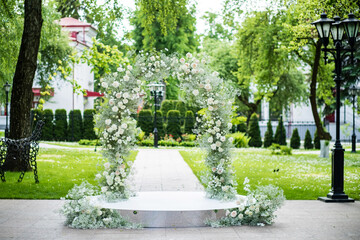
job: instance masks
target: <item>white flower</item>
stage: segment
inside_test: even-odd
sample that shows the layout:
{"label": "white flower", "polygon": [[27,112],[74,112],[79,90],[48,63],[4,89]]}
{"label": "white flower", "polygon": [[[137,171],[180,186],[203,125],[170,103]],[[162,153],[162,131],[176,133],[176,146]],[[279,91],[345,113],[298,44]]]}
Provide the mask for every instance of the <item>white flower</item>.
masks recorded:
{"label": "white flower", "polygon": [[102,87],[107,88],[108,86],[109,85],[105,82],[102,82]]}
{"label": "white flower", "polygon": [[228,210],[226,210],[225,215],[228,216],[230,215],[230,211]]}
{"label": "white flower", "polygon": [[101,174],[96,174],[95,178],[97,179],[97,180],[101,178]]}
{"label": "white flower", "polygon": [[124,98],[129,98],[129,93],[125,92],[123,95]]}
{"label": "white flower", "polygon": [[125,98],[123,101],[124,104],[127,104],[128,102],[127,98],[126,100]]}
{"label": "white flower", "polygon": [[225,151],[222,149],[224,148],[219,147],[218,151],[221,152]]}
{"label": "white flower", "polygon": [[214,166],[212,169],[213,172],[216,172],[217,170],[216,166],[215,168]]}
{"label": "white flower", "polygon": [[204,64],[207,62],[205,61],[207,60],[203,59],[200,61]]}
{"label": "white flower", "polygon": [[253,212],[248,209],[245,211],[245,213],[246,215],[251,216],[253,215]]}
{"label": "white flower", "polygon": [[199,91],[196,89],[192,91],[193,95],[196,96],[199,94]]}
{"label": "white flower", "polygon": [[124,81],[128,81],[129,80],[129,76],[125,75],[123,78]]}
{"label": "white flower", "polygon": [[242,203],[238,208],[238,209],[241,213],[244,209],[245,211],[245,207]]}
{"label": "white flower", "polygon": [[150,59],[151,61],[155,61],[156,60],[154,56],[151,56]]}
{"label": "white flower", "polygon": [[125,129],[129,126],[125,123],[122,123],[121,126],[121,128]]}
{"label": "white flower", "polygon": [[223,143],[226,139],[226,137],[225,136],[221,136],[220,139]]}
{"label": "white flower", "polygon": [[225,163],[225,159],[221,159],[220,162],[220,164],[224,164]]}
{"label": "white flower", "polygon": [[133,69],[131,65],[130,64],[127,68],[129,68],[127,69],[131,71]]}
{"label": "white flower", "polygon": [[109,170],[110,166],[110,164],[111,163],[108,162],[104,163],[104,166],[106,170]]}
{"label": "white flower", "polygon": [[102,188],[101,186],[101,192],[105,193],[108,189],[108,187],[107,186],[103,186]]}
{"label": "white flower", "polygon": [[228,123],[228,128],[231,129],[232,127],[232,123]]}
{"label": "white flower", "polygon": [[109,186],[111,186],[113,183],[113,178],[111,176],[107,176],[109,177],[106,177],[106,181]]}
{"label": "white flower", "polygon": [[106,125],[110,125],[111,123],[111,119],[106,119],[105,122]]}
{"label": "white flower", "polygon": [[216,144],[212,144],[211,147],[212,150],[215,150],[216,148]]}
{"label": "white flower", "polygon": [[120,177],[118,176],[115,177],[115,182],[118,183],[121,181]]}
{"label": "white flower", "polygon": [[217,147],[220,147],[221,146],[221,142],[217,141],[216,144]]}
{"label": "white flower", "polygon": [[126,139],[127,141],[131,141],[131,137],[129,135]]}
{"label": "white flower", "polygon": [[115,88],[119,87],[119,82],[115,81],[112,83],[112,86]]}
{"label": "white flower", "polygon": [[197,64],[196,63],[192,63],[191,66],[192,68],[196,68],[197,66]]}
{"label": "white flower", "polygon": [[119,110],[117,106],[113,106],[112,109],[113,112],[118,112],[118,110]]}
{"label": "white flower", "polygon": [[236,211],[232,211],[230,215],[231,217],[235,218],[237,216],[237,212]]}
{"label": "white flower", "polygon": [[116,72],[112,74],[114,75],[112,76],[117,77],[118,73]]}
{"label": "white flower", "polygon": [[205,84],[204,88],[208,91],[211,91],[212,88],[210,84]]}
{"label": "white flower", "polygon": [[238,216],[238,217],[240,220],[243,219],[243,214],[240,213]]}
{"label": "white flower", "polygon": [[217,172],[218,174],[222,174],[223,173],[223,169],[219,169]]}
{"label": "white flower", "polygon": [[141,80],[137,80],[137,84],[140,85],[141,85],[142,81],[141,83]]}
{"label": "white flower", "polygon": [[227,191],[229,190],[229,186],[222,186],[222,191],[226,192]]}
{"label": "white flower", "polygon": [[219,73],[215,71],[211,74],[216,77],[220,74]]}
{"label": "white flower", "polygon": [[187,53],[186,56],[186,57],[191,58],[192,56],[192,54],[191,53]]}
{"label": "white flower", "polygon": [[[214,103],[214,99],[212,98],[210,98],[207,100],[207,104],[210,105]],[[220,123],[221,125],[221,122]]]}
{"label": "white flower", "polygon": [[231,137],[227,140],[231,143],[233,143],[234,140],[233,137]]}
{"label": "white flower", "polygon": [[115,173],[116,176],[120,175],[120,171],[118,170],[116,170]]}
{"label": "white flower", "polygon": [[191,73],[192,71],[192,74],[197,74],[199,71],[196,69],[192,69]]}
{"label": "white flower", "polygon": [[181,58],[180,61],[180,63],[185,63],[185,59],[183,58]]}
{"label": "white flower", "polygon": [[97,209],[97,215],[100,216],[102,215],[102,211],[99,209]]}
{"label": "white flower", "polygon": [[215,109],[211,106],[209,106],[208,109],[209,111],[213,111]]}
{"label": "white flower", "polygon": [[119,92],[120,93],[116,93],[116,98],[121,98],[121,93]]}
{"label": "white flower", "polygon": [[109,102],[110,105],[114,105],[115,101],[112,99],[110,99]]}
{"label": "white flower", "polygon": [[255,209],[255,213],[259,213],[260,209],[258,207],[256,208]]}
{"label": "white flower", "polygon": [[209,143],[212,143],[213,141],[213,137],[209,137],[208,140]]}
{"label": "white flower", "polygon": [[249,210],[254,211],[255,209],[255,205],[251,205],[249,208]]}
{"label": "white flower", "polygon": [[118,131],[118,132],[121,136],[124,132],[124,129],[120,128]]}

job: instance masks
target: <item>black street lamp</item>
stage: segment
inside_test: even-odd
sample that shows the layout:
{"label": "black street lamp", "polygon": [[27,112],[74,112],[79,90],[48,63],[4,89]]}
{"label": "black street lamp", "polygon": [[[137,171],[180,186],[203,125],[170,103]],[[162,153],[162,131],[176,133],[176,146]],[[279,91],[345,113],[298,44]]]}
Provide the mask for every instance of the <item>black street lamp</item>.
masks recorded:
{"label": "black street lamp", "polygon": [[[348,14],[349,18],[342,21],[340,21],[340,17],[336,16],[332,19],[327,18],[327,14],[321,13],[321,19],[311,23],[316,26],[321,41],[324,46],[323,50],[325,54],[325,65],[327,61],[327,53],[329,52],[333,55],[335,62],[335,75],[334,80],[336,84],[336,138],[334,147],[332,150],[332,177],[331,190],[327,195],[327,197],[318,197],[319,200],[327,202],[354,202],[354,200],[349,198],[344,192],[344,150],[342,147],[340,140],[340,86],[342,81],[341,77],[342,67],[342,52],[350,52],[353,56],[355,42],[359,27],[359,20],[356,19],[352,13]],[[342,46],[342,41],[344,30],[345,30],[350,48],[346,49]],[[328,49],[329,39],[330,32],[331,32],[335,48],[333,49]]]}
{"label": "black street lamp", "polygon": [[356,112],[355,105],[355,100],[358,93],[359,89],[358,89],[354,86],[349,89],[349,94],[352,95],[353,99],[353,126],[352,143],[352,153],[356,153],[356,142],[355,125],[355,110]]}
{"label": "black street lamp", "polygon": [[158,138],[157,119],[157,110],[160,105],[161,101],[162,101],[164,89],[164,85],[160,83],[161,84],[155,83],[153,83],[148,85],[150,89],[151,96],[155,97],[154,98],[155,113],[154,114],[154,132],[153,130],[154,136],[154,147],[157,148],[158,148]]}
{"label": "black street lamp", "polygon": [[6,104],[5,109],[6,115],[6,119],[5,134],[5,138],[8,138],[8,97],[11,86],[11,83],[10,85],[7,81],[5,85],[4,83],[4,87],[6,95]]}

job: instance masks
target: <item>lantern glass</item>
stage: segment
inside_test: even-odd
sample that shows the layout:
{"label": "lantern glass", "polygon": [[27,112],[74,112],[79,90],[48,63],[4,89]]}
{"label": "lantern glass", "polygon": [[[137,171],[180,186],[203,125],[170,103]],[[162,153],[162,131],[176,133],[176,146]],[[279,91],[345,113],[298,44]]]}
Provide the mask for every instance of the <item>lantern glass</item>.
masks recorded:
{"label": "lantern glass", "polygon": [[7,81],[6,84],[4,86],[6,92],[9,92],[11,87],[11,83],[10,85]]}
{"label": "lantern glass", "polygon": [[355,18],[354,14],[351,13],[348,15],[348,19],[343,20],[342,22],[344,25],[346,33],[349,38],[353,38],[356,37],[359,29],[359,20]]}
{"label": "lantern glass", "polygon": [[332,24],[331,29],[332,37],[334,41],[341,41],[343,37],[344,29],[343,23],[339,22],[337,23]]}

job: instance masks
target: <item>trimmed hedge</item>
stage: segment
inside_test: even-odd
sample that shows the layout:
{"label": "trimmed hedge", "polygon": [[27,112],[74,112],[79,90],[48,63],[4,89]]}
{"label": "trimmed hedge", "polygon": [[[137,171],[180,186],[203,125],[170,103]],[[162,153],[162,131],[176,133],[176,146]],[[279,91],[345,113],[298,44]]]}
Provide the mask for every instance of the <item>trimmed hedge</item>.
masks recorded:
{"label": "trimmed hedge", "polygon": [[[159,110],[157,110],[157,119],[156,123],[158,132],[158,136],[160,137],[164,137],[165,136],[165,132],[163,120],[163,115],[161,111]],[[155,118],[155,115],[154,116]]]}
{"label": "trimmed hedge", "polygon": [[166,130],[167,134],[172,135],[175,140],[181,136],[180,115],[180,112],[177,110],[170,110],[167,115],[167,125]]}
{"label": "trimmed hedge", "polygon": [[181,121],[181,125],[184,125],[184,120],[187,108],[186,110],[186,106],[184,102],[180,101],[178,101],[176,105],[175,111],[176,110],[178,110],[180,113]]}
{"label": "trimmed hedge", "polygon": [[311,135],[309,130],[307,130],[305,134],[304,147],[306,149],[313,149],[313,145]]}
{"label": "trimmed hedge", "polygon": [[298,130],[296,127],[293,131],[292,136],[290,142],[290,147],[294,149],[299,149],[301,144],[300,141],[300,137],[298,131]]}
{"label": "trimmed hedge", "polygon": [[84,109],[83,120],[83,139],[85,139],[92,140],[97,138],[97,137],[94,130],[94,116],[96,112],[95,109],[86,109],[85,111]]}
{"label": "trimmed hedge", "polygon": [[279,121],[275,134],[274,140],[273,142],[278,144],[281,145],[287,145],[286,140],[286,131],[283,122],[282,118],[280,118]]}
{"label": "trimmed hedge", "polygon": [[174,102],[171,100],[166,100],[162,101],[160,110],[161,110],[165,117],[166,119],[168,111],[173,110],[175,109]]}
{"label": "trimmed hedge", "polygon": [[187,111],[185,115],[185,123],[184,132],[190,134],[194,133],[193,132],[193,131],[195,124],[195,120],[194,113],[191,111]]}
{"label": "trimmed hedge", "polygon": [[145,134],[146,136],[150,136],[148,135],[153,132],[154,128],[153,126],[153,122],[152,111],[148,109],[144,109],[139,112],[137,124]]}
{"label": "trimmed hedge", "polygon": [[43,115],[44,125],[42,131],[41,138],[42,140],[51,141],[54,139],[53,133],[54,131],[54,126],[53,122],[54,118],[53,111],[50,109],[46,109],[43,111]]}
{"label": "trimmed hedge", "polygon": [[69,112],[69,116],[68,135],[68,140],[71,141],[80,141],[78,140],[82,139],[83,127],[81,111],[77,109],[76,110],[72,110]]}
{"label": "trimmed hedge", "polygon": [[270,119],[267,124],[267,129],[265,133],[264,140],[264,147],[266,148],[271,146],[273,142],[273,133],[271,121]]}
{"label": "trimmed hedge", "polygon": [[67,127],[68,127],[66,111],[65,109],[56,109],[55,112],[54,131],[54,140],[57,141],[63,141],[67,140]]}
{"label": "trimmed hedge", "polygon": [[36,125],[39,120],[43,120],[43,111],[39,109],[32,109],[33,120],[33,124],[32,129],[34,129]]}
{"label": "trimmed hedge", "polygon": [[262,145],[261,135],[259,125],[258,118],[256,113],[254,113],[251,115],[250,122],[248,131],[248,135],[250,138],[248,145],[251,147],[261,147]]}

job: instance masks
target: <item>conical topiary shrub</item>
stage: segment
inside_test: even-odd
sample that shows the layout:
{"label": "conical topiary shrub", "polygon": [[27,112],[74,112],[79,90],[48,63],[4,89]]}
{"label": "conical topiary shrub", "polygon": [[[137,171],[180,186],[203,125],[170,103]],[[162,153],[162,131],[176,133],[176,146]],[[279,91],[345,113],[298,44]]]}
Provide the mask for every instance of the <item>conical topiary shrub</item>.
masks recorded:
{"label": "conical topiary shrub", "polygon": [[296,127],[293,131],[292,136],[290,142],[290,147],[294,149],[299,149],[300,147],[300,137],[298,131],[298,130]]}
{"label": "conical topiary shrub", "polygon": [[313,145],[311,135],[309,130],[307,130],[305,134],[304,147],[306,149],[312,149],[313,147]]}
{"label": "conical topiary shrub", "polygon": [[67,128],[68,124],[67,123],[67,119],[66,110],[64,109],[56,109],[55,112],[55,116],[54,133],[54,137],[55,141],[65,141],[67,138]]}
{"label": "conical topiary shrub", "polygon": [[187,111],[185,115],[185,127],[184,129],[185,133],[192,134],[193,132],[194,127],[195,123],[195,120],[194,115],[192,111]]}
{"label": "conical topiary shrub", "polygon": [[78,141],[83,138],[82,137],[83,128],[81,111],[77,109],[76,110],[72,110],[69,112],[69,116],[68,135],[68,140],[71,141]]}
{"label": "conical topiary shrub", "polygon": [[161,111],[159,110],[157,110],[157,114],[156,125],[158,131],[158,135],[159,137],[163,137],[165,136],[165,132],[163,120],[163,115]]}
{"label": "conical topiary shrub", "polygon": [[42,140],[51,141],[54,139],[53,132],[54,134],[54,125],[53,123],[54,117],[52,109],[46,109],[43,111],[43,115],[44,125],[42,131],[41,138]]}
{"label": "conical topiary shrub", "polygon": [[86,109],[85,111],[84,109],[83,120],[83,128],[84,126],[83,133],[83,139],[87,139],[92,140],[97,138],[95,133],[94,126],[94,116],[96,112],[95,109]]}
{"label": "conical topiary shrub", "polygon": [[171,100],[166,100],[162,101],[160,110],[162,111],[164,117],[166,118],[167,116],[168,111],[173,110],[174,110],[175,106],[174,108],[174,102]]}
{"label": "conical topiary shrub", "polygon": [[145,132],[145,136],[149,136],[149,134],[153,132],[154,128],[153,121],[152,111],[148,109],[145,109],[140,111],[138,117],[137,126],[140,127],[143,132]]}
{"label": "conical topiary shrub", "polygon": [[316,149],[320,149],[320,141],[317,131],[317,129],[314,134],[314,148]]}
{"label": "conical topiary shrub", "polygon": [[286,140],[286,131],[283,122],[282,118],[280,118],[279,121],[278,125],[276,129],[274,140],[273,142],[278,144],[281,145],[287,145]]}
{"label": "conical topiary shrub", "polygon": [[180,112],[177,110],[169,110],[167,116],[167,123],[166,132],[168,135],[172,135],[175,140],[181,136],[180,115]]}
{"label": "conical topiary shrub", "polygon": [[256,113],[254,113],[251,115],[248,132],[248,136],[250,137],[250,140],[248,144],[251,147],[260,147],[262,146],[262,142],[261,137],[259,125],[258,118]]}
{"label": "conical topiary shrub", "polygon": [[266,148],[272,145],[273,141],[273,132],[272,127],[270,119],[267,124],[267,129],[265,133],[264,140],[264,147]]}

